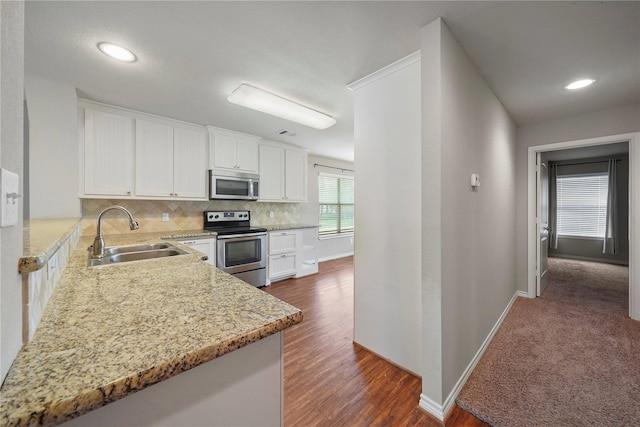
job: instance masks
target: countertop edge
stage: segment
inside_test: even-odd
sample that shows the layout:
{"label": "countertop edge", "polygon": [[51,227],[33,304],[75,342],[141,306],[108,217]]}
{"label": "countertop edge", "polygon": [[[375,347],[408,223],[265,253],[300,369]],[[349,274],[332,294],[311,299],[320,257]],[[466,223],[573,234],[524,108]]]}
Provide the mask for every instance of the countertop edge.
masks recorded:
{"label": "countertop edge", "polygon": [[79,230],[81,219],[70,219],[70,220],[75,220],[75,224],[67,230],[48,247],[37,254],[23,256],[19,258],[18,269],[19,274],[34,272],[43,268],[49,260],[66,241],[71,238],[73,234]]}
{"label": "countertop edge", "polygon": [[20,414],[12,414],[8,419],[4,419],[2,425],[9,426],[34,425],[53,426],[75,418],[177,375],[205,363],[253,343],[301,322],[303,317],[302,310],[286,316],[245,334],[237,336],[213,345],[205,347],[184,355],[171,361],[166,361],[158,365],[145,370],[104,385],[97,389],[90,390],[73,398],[52,402],[41,410]]}
{"label": "countertop edge", "polygon": [[313,228],[318,228],[321,226],[318,224],[314,224],[293,223],[291,224],[277,224],[265,225],[259,224],[255,226],[258,227],[265,228],[269,232],[273,231],[290,230],[298,229]]}

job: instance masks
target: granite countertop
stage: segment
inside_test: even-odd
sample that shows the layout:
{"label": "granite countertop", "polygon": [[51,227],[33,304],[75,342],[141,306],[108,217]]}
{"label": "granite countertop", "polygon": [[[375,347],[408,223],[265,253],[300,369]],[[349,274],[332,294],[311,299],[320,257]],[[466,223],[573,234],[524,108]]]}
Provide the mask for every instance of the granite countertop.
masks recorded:
{"label": "granite countertop", "polygon": [[33,219],[24,222],[23,229],[23,255],[20,260],[18,269],[20,273],[32,272],[42,268],[65,240],[74,232],[80,221],[77,217],[68,219]]}
{"label": "granite countertop", "polygon": [[194,238],[215,238],[218,233],[214,231],[200,229],[194,230],[178,230],[170,232],[165,232],[161,233],[162,239],[169,240],[178,240]]}
{"label": "granite countertop", "polygon": [[290,224],[286,224],[266,225],[257,225],[255,226],[267,229],[267,231],[274,231],[294,229],[313,228],[318,228],[320,225],[305,224],[301,223],[294,223]]}
{"label": "granite countertop", "polygon": [[[21,349],[0,390],[1,426],[31,425],[55,425],[80,415],[296,324],[303,320],[300,310],[201,261],[199,252],[182,245],[189,254],[167,258],[88,268],[86,248],[91,244],[92,237],[84,237],[72,252],[67,266],[47,306],[32,341]],[[161,241],[162,233],[134,233],[104,236],[107,246]]]}

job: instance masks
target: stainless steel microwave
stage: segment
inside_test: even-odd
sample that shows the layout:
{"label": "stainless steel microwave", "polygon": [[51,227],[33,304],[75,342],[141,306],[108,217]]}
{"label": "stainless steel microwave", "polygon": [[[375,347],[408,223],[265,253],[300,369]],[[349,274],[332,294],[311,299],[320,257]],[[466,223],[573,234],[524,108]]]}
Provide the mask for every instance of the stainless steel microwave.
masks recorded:
{"label": "stainless steel microwave", "polygon": [[209,170],[209,199],[244,200],[258,200],[259,196],[259,174],[254,174],[228,171],[213,170]]}

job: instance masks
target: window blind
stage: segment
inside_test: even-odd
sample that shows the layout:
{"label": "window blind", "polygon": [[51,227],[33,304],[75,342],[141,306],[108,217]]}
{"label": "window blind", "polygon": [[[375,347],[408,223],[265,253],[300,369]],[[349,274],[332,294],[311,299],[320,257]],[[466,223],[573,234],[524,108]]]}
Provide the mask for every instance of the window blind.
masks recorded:
{"label": "window blind", "polygon": [[320,225],[319,234],[321,236],[335,235],[343,233],[350,233],[354,232],[354,181],[353,177],[347,176],[340,176],[320,173],[318,177],[319,205],[319,221]]}
{"label": "window blind", "polygon": [[557,193],[557,217],[558,235],[586,237],[604,238],[606,221],[607,205],[608,179],[607,174],[590,174],[588,175],[574,175],[558,176],[556,189]]}

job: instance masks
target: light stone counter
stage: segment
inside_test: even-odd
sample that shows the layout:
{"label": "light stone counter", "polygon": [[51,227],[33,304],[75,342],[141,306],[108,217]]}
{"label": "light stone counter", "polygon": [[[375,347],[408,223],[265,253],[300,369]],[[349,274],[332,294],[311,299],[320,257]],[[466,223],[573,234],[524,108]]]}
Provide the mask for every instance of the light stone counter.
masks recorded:
{"label": "light stone counter", "polygon": [[[31,425],[55,425],[97,408],[294,325],[303,319],[300,310],[201,261],[198,253],[182,245],[190,254],[179,256],[99,267],[86,268],[87,248],[91,243],[92,237],[84,237],[72,252],[66,269],[46,308],[32,341],[23,347],[11,368],[0,390],[1,426]],[[134,233],[104,236],[107,246],[161,241],[162,233]]]}
{"label": "light stone counter", "polygon": [[293,223],[289,224],[285,224],[267,225],[254,225],[257,227],[261,227],[266,229],[270,232],[273,231],[288,230],[292,229],[315,228],[319,228],[319,225],[306,224],[298,223]]}
{"label": "light stone counter", "polygon": [[23,256],[20,260],[19,267],[19,273],[25,273],[32,272],[37,270],[43,268],[51,257],[60,247],[76,230],[79,227],[80,219],[76,218],[70,219],[32,219],[24,222],[23,231]]}

